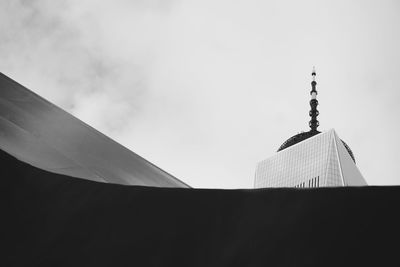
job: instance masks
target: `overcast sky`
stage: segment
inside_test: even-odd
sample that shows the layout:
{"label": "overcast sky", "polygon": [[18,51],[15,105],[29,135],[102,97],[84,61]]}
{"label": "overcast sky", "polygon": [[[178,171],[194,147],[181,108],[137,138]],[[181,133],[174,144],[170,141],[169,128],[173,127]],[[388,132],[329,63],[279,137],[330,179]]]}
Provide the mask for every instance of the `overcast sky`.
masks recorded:
{"label": "overcast sky", "polygon": [[192,186],[214,188],[252,188],[256,163],[273,155],[279,146],[292,135],[308,130],[311,71],[315,64],[317,72],[320,130],[336,129],[337,133],[353,150],[358,166],[368,183],[373,185],[400,184],[400,1],[254,1],[221,1],[115,0],[111,1],[79,0],[56,1],[52,0],[0,0],[0,71]]}

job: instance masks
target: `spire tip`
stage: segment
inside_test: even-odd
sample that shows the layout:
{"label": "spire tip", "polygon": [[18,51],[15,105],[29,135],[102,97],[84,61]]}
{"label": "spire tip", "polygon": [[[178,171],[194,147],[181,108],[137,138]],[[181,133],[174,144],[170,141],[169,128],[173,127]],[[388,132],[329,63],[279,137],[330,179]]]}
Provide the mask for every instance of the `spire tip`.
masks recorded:
{"label": "spire tip", "polygon": [[309,125],[311,129],[313,132],[317,131],[317,129],[319,125],[319,121],[317,119],[318,114],[319,116],[319,111],[317,110],[318,102],[317,97],[316,84],[317,84],[315,80],[316,74],[315,67],[314,65],[312,73],[313,81],[311,82],[312,88],[311,93],[310,91],[311,96],[310,105],[311,109],[309,113],[311,120],[309,121]]}

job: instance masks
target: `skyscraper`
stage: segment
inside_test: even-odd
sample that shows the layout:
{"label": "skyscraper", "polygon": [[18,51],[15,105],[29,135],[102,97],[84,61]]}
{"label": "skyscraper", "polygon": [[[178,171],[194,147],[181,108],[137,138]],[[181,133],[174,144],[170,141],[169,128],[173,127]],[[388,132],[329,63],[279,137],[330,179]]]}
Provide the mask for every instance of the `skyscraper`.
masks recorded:
{"label": "skyscraper", "polygon": [[348,145],[340,139],[334,129],[322,133],[317,130],[319,123],[317,119],[319,112],[317,109],[318,103],[315,77],[316,77],[315,68],[312,73],[313,81],[311,82],[312,88],[310,93],[311,97],[310,104],[311,109],[309,113],[311,119],[309,123],[310,131],[300,133],[290,138],[281,145],[275,155],[258,163],[256,168],[254,188],[273,187],[298,187],[303,188],[341,186],[361,186],[367,184],[356,165],[354,156]]}

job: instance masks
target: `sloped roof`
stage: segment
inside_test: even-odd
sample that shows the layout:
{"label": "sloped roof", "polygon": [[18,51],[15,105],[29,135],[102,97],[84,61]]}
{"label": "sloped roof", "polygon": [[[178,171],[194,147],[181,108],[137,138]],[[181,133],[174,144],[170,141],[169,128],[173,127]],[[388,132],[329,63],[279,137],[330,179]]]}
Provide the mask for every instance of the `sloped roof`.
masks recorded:
{"label": "sloped roof", "polygon": [[128,185],[138,185],[164,187],[189,187],[187,185],[173,176],[81,121],[75,117],[4,75],[0,73],[0,148],[21,160],[41,169],[57,173],[95,181]]}

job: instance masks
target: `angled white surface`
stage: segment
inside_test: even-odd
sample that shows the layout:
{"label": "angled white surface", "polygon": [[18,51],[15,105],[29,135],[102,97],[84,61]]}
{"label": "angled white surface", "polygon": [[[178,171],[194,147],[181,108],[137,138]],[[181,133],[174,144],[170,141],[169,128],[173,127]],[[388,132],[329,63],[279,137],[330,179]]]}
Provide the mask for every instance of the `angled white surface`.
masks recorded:
{"label": "angled white surface", "polygon": [[19,159],[39,168],[53,172],[96,181],[130,185],[136,185],[166,187],[188,187],[186,184],[94,129],[63,110],[52,104],[6,76],[0,73],[0,148]]}
{"label": "angled white surface", "polygon": [[367,185],[367,184],[361,173],[356,165],[350,156],[345,147],[335,132],[335,137],[337,145],[338,155],[342,174],[345,186],[363,186]]}
{"label": "angled white surface", "polygon": [[333,129],[316,135],[301,142],[291,146],[277,153],[273,156],[260,162],[257,166],[255,176],[254,188],[275,187],[317,187],[350,186],[367,185],[361,174],[335,131]]}
{"label": "angled white surface", "polygon": [[335,134],[334,130],[330,130],[330,142],[328,155],[326,165],[326,172],[325,172],[323,180],[324,180],[323,185],[327,187],[342,186],[344,185],[343,175],[342,175],[337,148],[337,142],[336,144]]}

